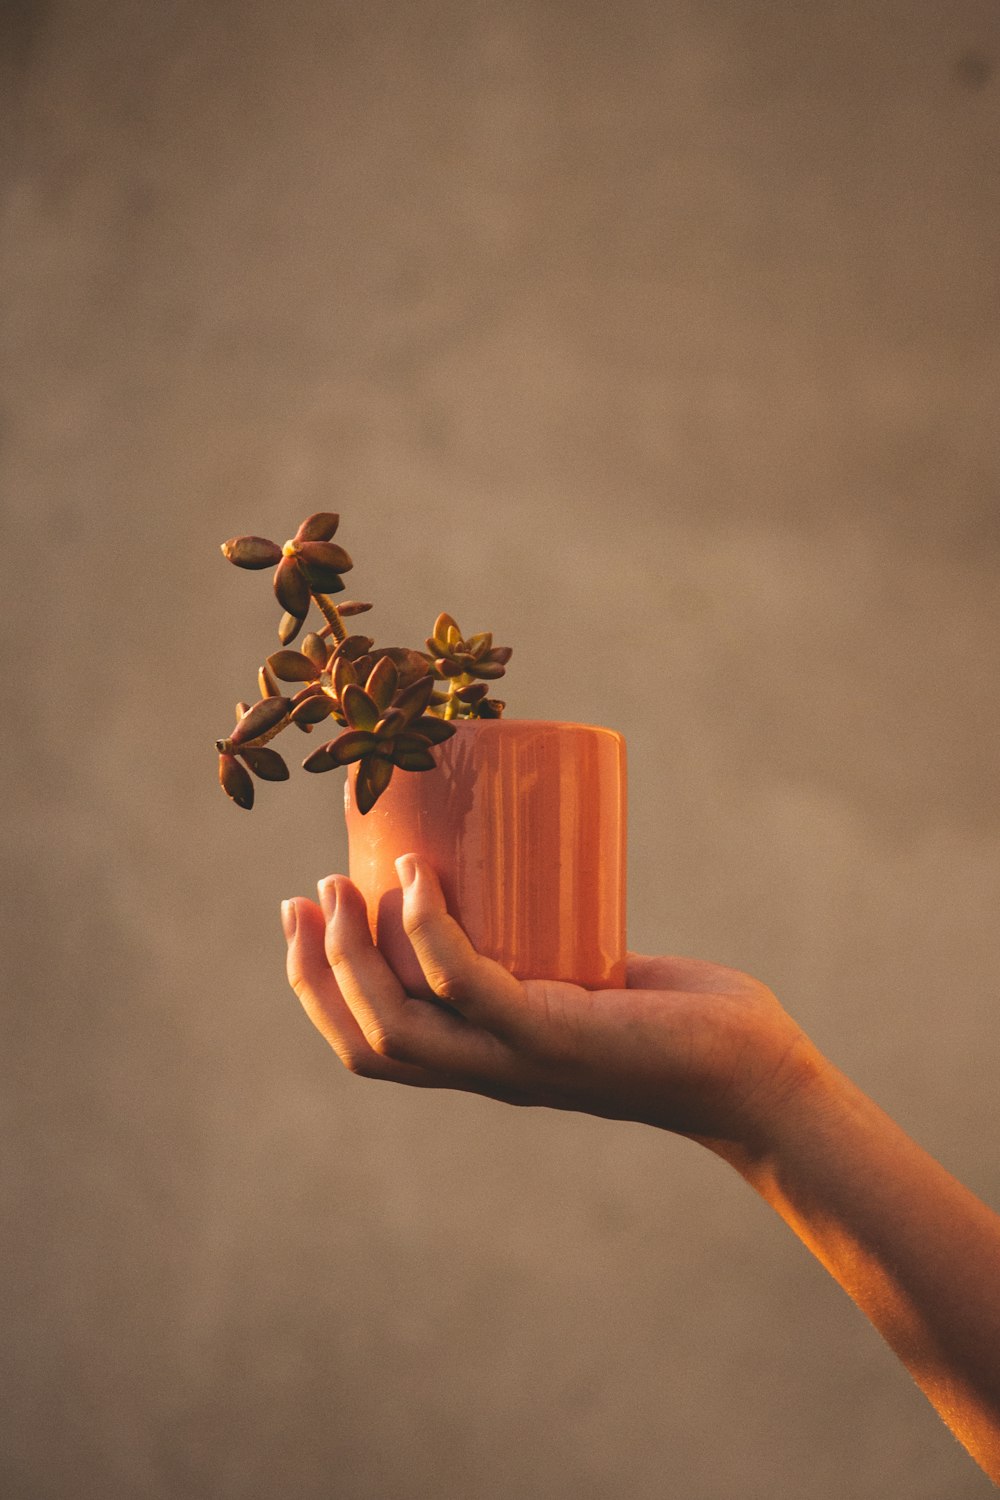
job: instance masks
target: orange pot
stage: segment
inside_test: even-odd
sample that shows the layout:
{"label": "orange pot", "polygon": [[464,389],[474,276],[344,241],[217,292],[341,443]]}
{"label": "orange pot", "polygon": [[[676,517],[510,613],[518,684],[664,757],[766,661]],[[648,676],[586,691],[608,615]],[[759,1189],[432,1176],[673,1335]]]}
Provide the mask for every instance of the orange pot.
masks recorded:
{"label": "orange pot", "polygon": [[349,766],[345,794],[350,877],[365,897],[373,938],[410,994],[431,994],[401,921],[402,894],[393,860],[404,852],[422,854],[438,873],[448,907],[479,952],[499,961],[519,978],[556,978],[591,988],[621,987],[625,984],[626,758],[624,737],[608,728],[555,722],[501,719],[456,721],[456,734],[433,750],[437,766],[423,773],[395,769],[391,783],[364,817],[353,799],[358,765]]}

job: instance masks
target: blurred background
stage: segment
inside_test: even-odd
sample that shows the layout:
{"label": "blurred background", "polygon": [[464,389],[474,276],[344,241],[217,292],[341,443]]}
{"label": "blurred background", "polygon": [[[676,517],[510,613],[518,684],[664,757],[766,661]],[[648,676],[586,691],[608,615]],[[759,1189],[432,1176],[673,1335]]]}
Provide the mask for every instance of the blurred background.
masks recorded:
{"label": "blurred background", "polygon": [[507,1499],[972,1498],[993,1490],[847,1298],[734,1173],[696,1146],[643,1128],[365,1082],[344,1072],[286,989],[278,903],[346,865],[340,774],[261,788],[249,815],[219,792],[213,744],[278,640],[269,576],[236,572],[218,545],[239,532],[284,539],[310,510],[334,509],[379,641],[420,645],[440,609],[515,648],[503,689],[509,716],[609,724],[627,736],[630,780],[629,946],[717,959],[764,978],[824,1050],[971,1188],[1000,1207],[1000,808],[997,762],[1000,14],[993,0],[816,4],[767,0],[239,2],[6,0],[4,22],[3,422],[6,802],[1,1490],[10,1500]]}

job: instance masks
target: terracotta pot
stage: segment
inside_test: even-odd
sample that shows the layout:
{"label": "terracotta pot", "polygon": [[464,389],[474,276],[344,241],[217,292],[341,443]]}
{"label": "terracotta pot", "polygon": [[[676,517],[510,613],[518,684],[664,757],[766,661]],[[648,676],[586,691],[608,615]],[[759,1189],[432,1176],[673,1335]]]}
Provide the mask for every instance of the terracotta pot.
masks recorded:
{"label": "terracotta pot", "polygon": [[589,988],[619,987],[625,984],[626,760],[624,737],[608,728],[557,722],[500,719],[456,721],[456,734],[433,750],[438,765],[426,772],[394,771],[392,781],[366,816],[359,813],[354,798],[357,764],[349,766],[345,795],[350,877],[365,896],[373,938],[411,994],[431,994],[401,922],[402,894],[393,860],[405,852],[421,853],[438,873],[449,909],[478,951],[501,962],[518,977],[565,979]]}

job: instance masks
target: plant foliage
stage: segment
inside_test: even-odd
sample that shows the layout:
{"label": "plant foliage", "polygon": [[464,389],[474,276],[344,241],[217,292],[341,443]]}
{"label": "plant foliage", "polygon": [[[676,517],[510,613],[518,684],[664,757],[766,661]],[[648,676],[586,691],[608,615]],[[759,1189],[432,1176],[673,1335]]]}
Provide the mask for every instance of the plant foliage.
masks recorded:
{"label": "plant foliage", "polygon": [[[371,604],[352,601],[335,604],[330,596],[344,591],[343,574],[353,569],[352,559],[342,546],[332,540],[340,522],[337,514],[321,512],[309,516],[283,546],[259,536],[240,536],[221,544],[226,559],[247,571],[274,568],[273,589],[283,612],[278,629],[280,646],[258,670],[259,701],[237,704],[235,725],[228,737],[217,741],[220,785],[236,804],[248,810],[254,805],[254,776],[267,781],[287,781],[290,772],[282,756],[267,743],[291,725],[308,734],[331,718],[343,732],[316,748],[302,763],[307,772],[322,772],[357,762],[356,799],[361,814],[369,812],[397,770],[422,771],[434,769],[433,747],[455,734],[454,719],[501,718],[506,703],[488,696],[488,684],[504,675],[513,649],[493,646],[490,632],[464,637],[451,615],[439,613],[424,651],[401,647],[376,647],[372,637],[349,633],[344,620],[370,610]],[[314,602],[326,623],[305,635],[299,649],[291,649]],[[290,684],[286,694],[277,684]]]}

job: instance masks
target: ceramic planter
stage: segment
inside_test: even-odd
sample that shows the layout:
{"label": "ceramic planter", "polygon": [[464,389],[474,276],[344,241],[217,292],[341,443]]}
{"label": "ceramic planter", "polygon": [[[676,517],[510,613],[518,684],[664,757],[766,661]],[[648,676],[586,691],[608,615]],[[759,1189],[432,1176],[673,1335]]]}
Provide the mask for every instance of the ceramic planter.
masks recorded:
{"label": "ceramic planter", "polygon": [[554,978],[593,988],[621,987],[625,984],[626,758],[624,737],[608,728],[556,722],[500,719],[456,721],[456,734],[434,749],[436,769],[424,772],[395,771],[391,783],[364,817],[353,799],[357,765],[349,765],[345,795],[350,877],[365,896],[373,938],[412,995],[430,993],[401,921],[402,894],[393,861],[407,851],[423,855],[437,871],[450,910],[479,952],[498,960],[520,978]]}

